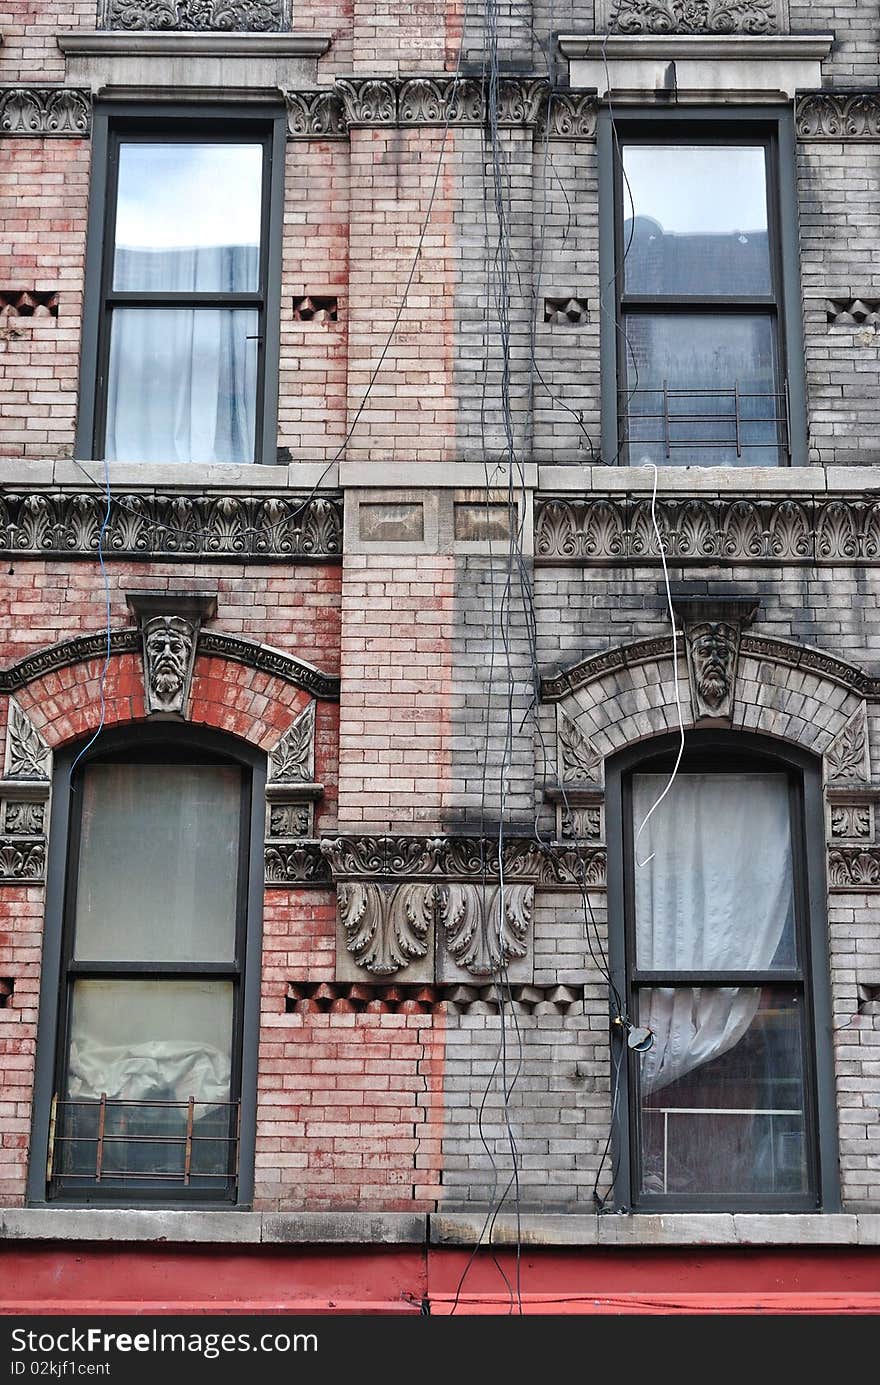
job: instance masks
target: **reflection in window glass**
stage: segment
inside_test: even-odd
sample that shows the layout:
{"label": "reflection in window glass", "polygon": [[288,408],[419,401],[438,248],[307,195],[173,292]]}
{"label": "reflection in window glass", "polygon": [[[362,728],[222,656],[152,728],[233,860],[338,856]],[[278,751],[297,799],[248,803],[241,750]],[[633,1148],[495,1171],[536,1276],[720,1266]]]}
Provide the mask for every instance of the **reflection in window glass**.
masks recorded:
{"label": "reflection in window glass", "polygon": [[648,989],[639,993],[639,1022],[654,1031],[654,1047],[640,1059],[641,1192],[648,1195],[723,1196],[800,1194],[808,1191],[800,997],[787,988],[681,988]]}
{"label": "reflection in window glass", "polygon": [[90,764],[83,777],[81,835],[77,884],[74,956],[88,961],[231,961],[234,955],[241,800],[241,771],[228,766],[128,763]]}
{"label": "reflection in window glass", "polygon": [[66,1179],[128,1184],[133,1180],[225,1184],[233,1157],[236,1114],[230,1103],[233,985],[227,981],[127,980],[77,980],[73,986],[66,1093],[58,1117],[59,1174]]}
{"label": "reflection in window glass", "polygon": [[115,307],[112,316],[107,404],[106,457],[112,460],[158,462],[248,463],[254,460],[259,319],[257,310],[159,307],[143,308]]}
{"label": "reflection in window glass", "polygon": [[626,293],[650,295],[751,296],[771,293],[765,154],[764,146],[742,147],[716,145],[688,146],[627,144],[623,152],[624,181],[623,190]]}
{"label": "reflection in window glass", "polygon": [[122,142],[119,148],[119,164],[113,288],[118,291],[184,292],[254,292],[258,289],[262,183],[262,148],[260,144],[168,143]]}
{"label": "reflection in window glass", "polygon": [[779,461],[779,444],[785,432],[785,403],[778,377],[772,320],[768,315],[746,314],[727,315],[650,313],[625,314],[625,423],[629,465],[677,465],[776,466]]}

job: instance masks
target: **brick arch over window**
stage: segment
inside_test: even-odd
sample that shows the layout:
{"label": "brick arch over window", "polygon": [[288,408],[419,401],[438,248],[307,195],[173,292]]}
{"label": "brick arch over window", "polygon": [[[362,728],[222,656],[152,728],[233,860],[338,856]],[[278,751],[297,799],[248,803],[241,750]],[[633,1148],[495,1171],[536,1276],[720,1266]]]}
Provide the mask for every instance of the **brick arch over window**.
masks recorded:
{"label": "brick arch over window", "polygon": [[[826,759],[827,778],[868,780],[866,699],[880,696],[880,686],[862,670],[811,647],[749,633],[740,640],[727,726],[790,742]],[[625,747],[678,728],[671,635],[623,645],[587,659],[543,682],[543,699],[557,704],[558,779],[565,785],[602,781],[604,760]],[[677,684],[685,729],[699,723],[693,708],[684,639],[678,638]]]}
{"label": "brick arch over window", "polygon": [[[269,750],[314,697],[319,699],[318,745],[331,740],[335,710],[331,705],[338,697],[338,680],[287,654],[212,630],[201,635],[195,659],[188,722],[227,732],[264,750]],[[102,673],[105,662],[105,636],[90,635],[50,647],[0,673],[0,692],[9,692],[52,750],[95,731],[101,722]],[[145,719],[143,672],[137,629],[111,631],[111,655],[103,683],[105,727]]]}

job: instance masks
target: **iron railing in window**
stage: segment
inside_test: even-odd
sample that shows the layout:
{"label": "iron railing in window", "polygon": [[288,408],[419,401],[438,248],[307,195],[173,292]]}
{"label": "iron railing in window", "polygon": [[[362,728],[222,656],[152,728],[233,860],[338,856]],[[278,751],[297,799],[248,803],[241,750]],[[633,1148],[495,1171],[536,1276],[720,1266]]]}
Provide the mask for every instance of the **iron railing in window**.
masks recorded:
{"label": "iron railing in window", "polygon": [[[196,1183],[203,1186],[218,1182],[227,1185],[238,1178],[240,1142],[241,1103],[198,1100],[191,1095],[186,1101],[126,1100],[101,1095],[99,1099],[64,1099],[52,1096],[46,1182],[114,1183],[164,1181],[187,1187]],[[133,1116],[156,1113],[146,1127],[131,1120]],[[214,1158],[206,1161],[198,1156],[212,1145]],[[125,1167],[133,1156],[143,1167]],[[170,1167],[161,1167],[163,1151]],[[162,1133],[149,1133],[151,1128]]]}
{"label": "iron railing in window", "polygon": [[[642,1108],[643,1115],[663,1115],[663,1181],[662,1192],[667,1194],[669,1179],[669,1116],[692,1116],[763,1117],[769,1119],[771,1144],[775,1143],[774,1120],[779,1117],[794,1117],[803,1120],[803,1111],[798,1108],[743,1108],[721,1107],[657,1107],[647,1106]],[[773,1170],[775,1184],[775,1164]]]}
{"label": "iron railing in window", "polygon": [[[787,380],[777,392],[741,389],[738,381],[724,387],[690,389],[671,386],[665,380],[661,386],[619,390],[619,409],[623,445],[662,447],[668,461],[675,449],[734,449],[738,459],[749,449],[782,449],[790,458],[790,406]],[[654,402],[652,408],[633,407],[634,401],[647,396]],[[771,411],[761,412],[760,406],[749,401],[768,401]],[[677,402],[695,401],[690,407],[675,408]],[[698,400],[706,400],[706,407],[699,407]],[[757,429],[761,433],[756,438],[752,431]],[[699,435],[715,431],[715,436]]]}

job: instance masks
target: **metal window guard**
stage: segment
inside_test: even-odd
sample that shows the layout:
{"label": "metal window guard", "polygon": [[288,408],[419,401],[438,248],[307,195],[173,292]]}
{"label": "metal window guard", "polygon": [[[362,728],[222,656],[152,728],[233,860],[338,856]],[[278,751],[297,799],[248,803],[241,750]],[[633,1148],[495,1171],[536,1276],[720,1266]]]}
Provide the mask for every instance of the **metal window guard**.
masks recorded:
{"label": "metal window guard", "polygon": [[673,1115],[754,1116],[762,1116],[769,1117],[771,1122],[771,1142],[773,1138],[773,1117],[794,1116],[803,1118],[803,1111],[799,1109],[771,1108],[728,1108],[650,1107],[646,1106],[642,1108],[642,1114],[659,1114],[663,1116],[663,1193],[668,1193],[668,1140],[669,1116]]}
{"label": "metal window guard", "polygon": [[[790,457],[790,408],[788,383],[785,379],[781,391],[758,392],[740,389],[738,381],[727,387],[692,389],[672,387],[665,380],[661,386],[650,388],[621,389],[618,395],[624,406],[619,410],[626,445],[662,445],[668,460],[674,448],[736,448],[736,457],[742,457],[744,449],[779,447]],[[724,424],[732,429],[730,436],[724,438],[676,437],[672,431],[686,425],[701,425]],[[670,410],[670,401],[699,399],[730,401],[730,409],[720,412]],[[744,415],[742,405],[745,400],[773,400],[773,414],[755,417]],[[634,399],[647,395],[657,397],[661,407],[655,412],[633,411],[630,407]],[[771,440],[748,441],[743,431],[756,426],[775,429],[776,437]],[[653,421],[659,422],[658,436],[631,437],[633,426]]]}
{"label": "metal window guard", "polygon": [[[192,1095],[186,1101],[130,1100],[111,1098],[104,1094],[98,1099],[61,1099],[55,1094],[51,1102],[47,1171],[47,1183],[55,1178],[100,1183],[105,1177],[116,1181],[129,1179],[173,1181],[188,1187],[193,1179],[227,1181],[238,1177],[241,1111],[239,1102],[198,1101]],[[185,1130],[179,1135],[115,1134],[107,1132],[107,1112],[139,1109],[176,1110],[186,1113]],[[156,1145],[183,1149],[183,1170],[173,1171],[105,1168],[105,1155],[108,1146],[120,1144],[142,1146]],[[57,1167],[63,1146],[67,1145],[95,1146],[95,1168],[82,1173]],[[227,1145],[229,1156],[222,1171],[215,1172],[192,1169],[194,1149],[201,1144]],[[209,1112],[228,1111],[235,1134],[224,1135],[219,1133],[200,1135],[195,1133],[196,1111],[201,1108]],[[64,1114],[74,1108],[97,1110],[97,1126],[95,1135],[59,1133],[59,1124],[65,1128]]]}

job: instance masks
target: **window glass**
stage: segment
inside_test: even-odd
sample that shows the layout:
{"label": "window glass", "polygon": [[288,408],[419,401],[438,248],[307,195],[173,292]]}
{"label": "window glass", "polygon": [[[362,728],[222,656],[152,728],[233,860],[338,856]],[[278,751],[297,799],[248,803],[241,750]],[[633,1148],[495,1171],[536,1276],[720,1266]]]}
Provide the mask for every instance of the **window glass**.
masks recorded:
{"label": "window glass", "polygon": [[119,162],[113,286],[116,291],[187,292],[256,292],[259,285],[259,256],[261,216],[263,150],[260,144],[122,142],[119,147]]}
{"label": "window glass", "polygon": [[639,1023],[653,1030],[654,1045],[640,1060],[641,1193],[645,1194],[759,1196],[806,1193],[808,1187],[802,1058],[802,1006],[800,996],[786,987],[654,988],[639,992]]}
{"label": "window glass", "polygon": [[233,985],[225,981],[90,979],[73,983],[66,1093],[58,1111],[56,1141],[58,1172],[64,1180],[127,1186],[140,1180],[154,1185],[165,1180],[197,1186],[225,1183],[235,1160],[236,1113],[230,1102]]}
{"label": "window glass", "polygon": [[90,961],[220,961],[234,958],[242,778],[239,768],[214,765],[100,763],[87,766],[82,779],[82,822],[77,885],[74,957]]}
{"label": "window glass", "polygon": [[624,317],[625,404],[629,465],[777,465],[779,439],[785,425],[784,397],[778,382],[773,323],[769,316],[756,314],[715,315],[629,312]]}
{"label": "window glass", "polygon": [[623,187],[625,271],[625,292],[649,295],[747,296],[771,294],[765,151],[763,146],[628,144],[623,149]]}
{"label": "window glass", "polygon": [[158,306],[147,308],[116,307],[112,314],[107,402],[106,457],[112,460],[158,462],[250,463],[254,460],[259,322],[257,310]]}
{"label": "window glass", "polygon": [[721,972],[791,968],[795,963],[794,893],[788,776],[778,773],[679,773],[661,808],[647,816],[668,782],[668,775],[648,773],[633,776],[633,832],[649,817],[636,843],[634,878],[636,965],[642,970]]}

